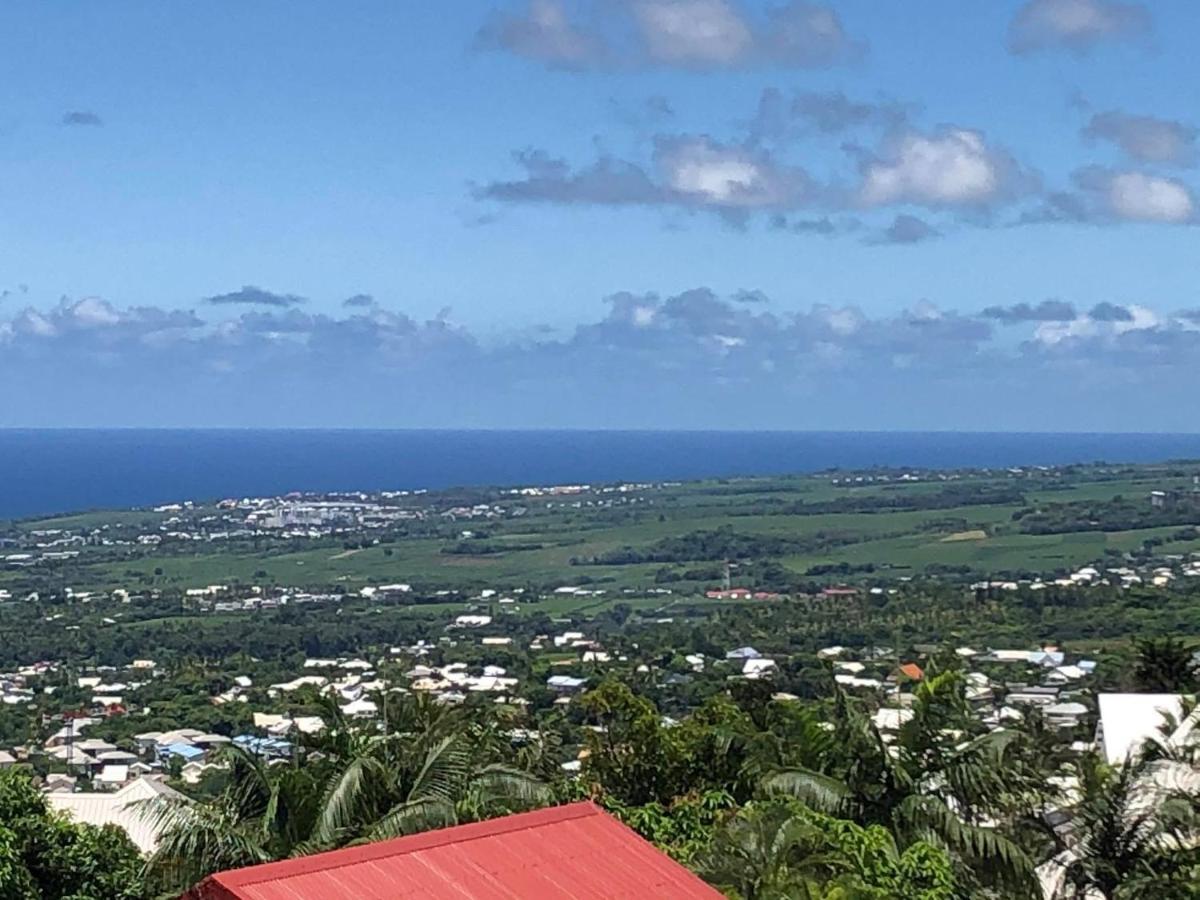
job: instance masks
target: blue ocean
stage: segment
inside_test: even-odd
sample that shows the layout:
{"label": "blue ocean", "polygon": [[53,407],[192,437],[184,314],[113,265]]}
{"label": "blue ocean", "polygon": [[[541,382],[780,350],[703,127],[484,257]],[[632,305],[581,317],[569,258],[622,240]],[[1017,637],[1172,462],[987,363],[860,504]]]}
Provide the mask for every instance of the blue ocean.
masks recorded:
{"label": "blue ocean", "polygon": [[795,473],[876,466],[957,467],[1057,464],[1098,461],[1139,462],[1200,458],[1200,434],[1152,434],[542,431],[200,430],[0,430],[0,519],[104,507],[133,507],[178,501],[305,491],[442,488],[463,485],[506,485],[682,479],[716,476]]}

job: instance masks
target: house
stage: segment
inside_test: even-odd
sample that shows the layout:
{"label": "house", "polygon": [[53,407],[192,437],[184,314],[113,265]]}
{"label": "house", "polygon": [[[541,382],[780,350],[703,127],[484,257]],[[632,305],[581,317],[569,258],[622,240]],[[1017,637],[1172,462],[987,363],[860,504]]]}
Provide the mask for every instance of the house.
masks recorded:
{"label": "house", "polygon": [[770,674],[776,668],[776,664],[774,660],[762,658],[745,659],[742,670],[742,675],[748,679],[756,680]]}
{"label": "house", "polygon": [[121,764],[105,764],[96,775],[94,779],[97,783],[107,786],[120,786],[126,783],[129,779],[129,766]]}
{"label": "house", "polygon": [[179,757],[186,763],[204,758],[205,750],[191,743],[180,742],[171,744],[158,746],[159,758]]}
{"label": "house", "polygon": [[378,710],[377,706],[373,701],[363,698],[352,701],[340,707],[343,714],[350,717],[359,717],[372,716],[376,714]]}
{"label": "house", "polygon": [[139,750],[143,752],[154,749],[162,735],[162,732],[154,731],[149,731],[133,736]]}
{"label": "house", "polygon": [[76,749],[97,756],[102,753],[117,751],[117,747],[113,744],[99,739],[86,739],[88,740],[76,741],[74,745]]}
{"label": "house", "polygon": [[1098,695],[1099,718],[1095,742],[1109,764],[1120,764],[1129,756],[1138,752],[1147,739],[1161,736],[1161,729],[1169,719],[1178,724],[1183,717],[1183,700],[1180,694],[1125,694],[1103,693]]}
{"label": "house", "polygon": [[142,853],[148,854],[154,851],[161,830],[154,821],[152,804],[147,802],[159,797],[175,801],[187,801],[186,797],[161,782],[142,776],[114,792],[98,793],[72,793],[54,790],[46,795],[51,808],[64,813],[78,822],[101,826],[112,824],[122,827]]}
{"label": "house", "polygon": [[271,759],[286,759],[292,754],[292,745],[288,741],[273,737],[265,738],[254,735],[245,734],[236,736],[232,740],[233,744],[253,754]]}
{"label": "house", "polygon": [[587,679],[583,678],[564,675],[554,675],[547,678],[547,686],[552,690],[567,692],[577,690],[583,687],[587,683]]}
{"label": "house", "polygon": [[1074,728],[1088,712],[1088,708],[1079,702],[1067,701],[1052,704],[1042,707],[1042,714],[1048,725],[1061,728]]}
{"label": "house", "polygon": [[1033,655],[1033,651],[1022,650],[992,649],[987,654],[986,659],[993,662],[1014,663],[1028,663]]}
{"label": "house", "polygon": [[76,777],[59,773],[51,773],[45,777],[42,787],[43,791],[47,793],[64,792],[69,793],[73,792],[76,782]]}
{"label": "house", "polygon": [[180,776],[184,782],[190,785],[198,784],[209,771],[219,770],[223,770],[224,766],[211,763],[195,762],[189,762],[182,767]]}
{"label": "house", "polygon": [[561,897],[576,900],[719,900],[723,895],[594,804],[583,802],[518,814],[285,861],[227,871],[210,876],[184,895],[184,900],[247,900],[285,896],[293,900],[344,897],[372,900],[524,897],[554,900]]}
{"label": "house", "polygon": [[876,711],[872,718],[876,728],[882,731],[898,731],[904,724],[912,719],[914,714],[911,709],[882,707]]}
{"label": "house", "polygon": [[196,735],[192,738],[191,742],[202,749],[209,750],[215,749],[217,746],[230,743],[230,738],[223,735],[210,733]]}
{"label": "house", "polygon": [[96,757],[98,761],[106,765],[118,764],[119,765],[129,765],[137,762],[137,755],[118,749],[97,752]]}
{"label": "house", "polygon": [[763,655],[752,647],[746,646],[729,651],[725,654],[726,660],[746,660],[759,658]]}
{"label": "house", "polygon": [[193,743],[195,738],[203,734],[200,730],[188,728],[183,728],[167,732],[162,733],[156,741],[157,745],[164,745],[180,743]]}

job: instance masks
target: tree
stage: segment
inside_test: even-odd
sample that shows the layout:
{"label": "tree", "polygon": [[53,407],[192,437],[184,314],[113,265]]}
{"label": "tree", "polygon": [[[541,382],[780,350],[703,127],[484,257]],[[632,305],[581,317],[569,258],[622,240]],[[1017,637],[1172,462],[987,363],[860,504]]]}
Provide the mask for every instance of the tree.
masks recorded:
{"label": "tree", "polygon": [[929,844],[917,842],[900,853],[892,836],[881,826],[860,827],[854,823],[821,815],[793,802],[751,803],[719,830],[701,872],[713,883],[745,900],[782,897],[821,900],[882,900],[899,896],[919,900],[950,900],[958,894],[949,856]]}
{"label": "tree", "polygon": [[1106,900],[1143,897],[1170,898],[1195,897],[1196,872],[1194,814],[1160,789],[1156,773],[1171,762],[1140,754],[1115,767],[1108,767],[1095,757],[1086,758],[1079,768],[1081,799],[1074,811],[1069,840],[1062,842],[1057,861],[1062,869],[1064,889],[1059,896],[1075,898],[1098,894]]}
{"label": "tree", "polygon": [[888,830],[902,849],[930,839],[947,848],[964,868],[985,883],[1003,887],[1010,896],[1032,896],[1037,892],[1032,863],[1024,850],[989,823],[1006,812],[1005,802],[1020,791],[1016,768],[1010,761],[1010,747],[1021,738],[1017,732],[1001,730],[962,740],[972,723],[965,702],[961,677],[953,671],[927,677],[916,689],[910,717],[892,741],[887,740],[872,720],[840,690],[836,693],[833,719],[835,742],[841,751],[831,759],[826,771],[797,767],[783,769],[765,778],[764,787],[771,793],[794,796],[815,810]]}
{"label": "tree", "polygon": [[1195,691],[1200,685],[1200,678],[1193,648],[1174,638],[1166,637],[1159,639],[1145,639],[1137,642],[1138,655],[1135,667],[1135,679],[1138,689],[1143,692],[1182,693]]}
{"label": "tree", "polygon": [[485,818],[549,803],[553,796],[544,782],[510,762],[518,755],[489,707],[470,710],[438,704],[425,697],[385,695],[377,698],[383,717],[383,729],[345,718],[332,700],[326,700],[324,732],[301,740],[290,762],[272,765],[244,750],[229,747],[230,778],[222,793],[205,804],[158,800],[156,814],[163,831],[147,870],[160,890],[183,890],[212,872]]}
{"label": "tree", "polygon": [[137,849],[122,830],[114,826],[99,827],[74,823],[48,809],[44,797],[24,772],[16,770],[0,771],[0,897],[16,900],[82,900],[134,900],[142,895],[141,862]]}
{"label": "tree", "polygon": [[318,787],[315,767],[308,767],[298,758],[286,764],[268,766],[262,758],[234,745],[223,751],[230,771],[224,789],[210,801],[193,803],[164,797],[152,801],[151,813],[161,831],[157,849],[146,864],[151,887],[163,892],[181,892],[213,872],[284,858],[294,853],[310,833],[315,819]]}

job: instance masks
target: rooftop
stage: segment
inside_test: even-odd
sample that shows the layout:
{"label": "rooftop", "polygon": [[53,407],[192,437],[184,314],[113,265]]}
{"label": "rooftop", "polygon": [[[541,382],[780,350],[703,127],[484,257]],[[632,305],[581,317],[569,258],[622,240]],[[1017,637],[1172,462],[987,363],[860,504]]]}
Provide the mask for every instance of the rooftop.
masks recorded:
{"label": "rooftop", "polygon": [[297,900],[350,896],[366,900],[401,900],[405,898],[504,900],[523,897],[612,900],[653,897],[659,900],[718,899],[721,894],[592,803],[584,802],[535,811],[289,860],[220,873],[207,878],[185,895],[185,900]]}

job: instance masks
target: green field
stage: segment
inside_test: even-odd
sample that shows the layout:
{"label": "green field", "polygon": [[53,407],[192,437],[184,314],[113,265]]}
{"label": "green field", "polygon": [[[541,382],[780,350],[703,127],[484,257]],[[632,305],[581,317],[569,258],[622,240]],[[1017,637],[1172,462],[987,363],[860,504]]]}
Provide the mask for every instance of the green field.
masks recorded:
{"label": "green field", "polygon": [[[813,568],[844,565],[899,576],[957,568],[981,575],[1034,572],[1051,575],[1141,548],[1148,539],[1162,541],[1162,553],[1200,553],[1200,539],[1173,526],[1038,534],[1024,533],[1015,517],[1054,503],[1107,503],[1117,497],[1147,499],[1151,490],[1188,490],[1190,470],[1148,466],[1112,471],[1087,468],[1030,477],[974,472],[944,480],[843,486],[824,476],[707,481],[644,490],[635,504],[613,506],[561,503],[552,508],[533,500],[524,516],[460,526],[486,529],[486,551],[448,552],[459,540],[459,525],[434,519],[439,496],[428,494],[432,523],[421,534],[390,536],[385,543],[347,548],[339,537],[288,543],[268,540],[259,548],[218,542],[174,543],[160,546],[82,547],[78,559],[38,567],[36,575],[76,590],[106,590],[134,586],[182,589],[234,582],[353,589],[364,585],[401,581],[429,590],[586,584],[613,590],[648,588],[665,579],[686,591],[713,584],[713,571],[724,559],[683,557],[594,565],[591,559],[628,550],[647,556],[663,543],[686,535],[725,530],[777,550],[738,558],[743,562],[770,560],[799,578]],[[17,523],[10,531],[19,535],[46,529],[135,533],[156,527],[165,515],[139,510],[88,513]],[[987,490],[1007,492],[1012,501],[935,505],[948,490],[968,498]],[[29,570],[0,571],[0,585],[22,585],[31,578]],[[814,504],[830,505],[830,511],[808,512]],[[192,515],[213,515],[214,509],[198,508]],[[894,508],[929,503],[931,508]]]}

